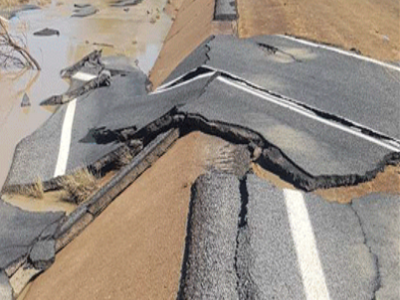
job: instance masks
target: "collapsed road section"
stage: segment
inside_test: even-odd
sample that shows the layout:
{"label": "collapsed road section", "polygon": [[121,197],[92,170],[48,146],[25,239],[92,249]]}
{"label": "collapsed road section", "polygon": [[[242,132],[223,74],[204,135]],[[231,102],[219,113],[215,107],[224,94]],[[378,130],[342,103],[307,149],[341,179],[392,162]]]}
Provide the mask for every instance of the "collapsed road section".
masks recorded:
{"label": "collapsed road section", "polygon": [[[112,72],[110,86],[98,88],[77,98],[74,113],[68,114],[68,105],[63,107],[41,128],[18,145],[5,189],[30,184],[39,176],[46,186],[53,187],[51,181],[56,176],[67,174],[79,168],[91,166],[131,140],[149,140],[153,136],[172,127],[180,127],[184,130],[207,130],[229,139],[229,127],[242,133],[233,136],[234,142],[246,144],[261,148],[263,165],[285,179],[306,190],[356,184],[371,179],[388,164],[395,164],[398,160],[399,147],[397,137],[385,134],[372,126],[364,126],[343,116],[302,104],[302,99],[291,99],[276,92],[261,89],[254,83],[238,76],[203,64],[203,53],[199,52],[198,58],[189,58],[190,68],[198,59],[203,65],[180,76],[151,93],[146,92],[146,77],[139,71]],[[209,41],[216,48],[225,46],[226,42],[225,38]],[[179,69],[183,72],[186,68],[184,61]],[[341,110],[346,108],[347,103],[339,104]],[[59,164],[63,164],[62,172],[57,172]],[[64,125],[67,120],[69,125],[64,129]],[[219,61],[211,56],[211,61]]]}
{"label": "collapsed road section", "polygon": [[[144,73],[134,68],[126,69],[104,62],[99,53],[88,57],[62,73],[76,81],[74,91],[54,98],[61,107],[41,128],[18,145],[10,172],[3,193],[14,193],[31,187],[39,177],[44,191],[60,189],[59,182],[80,168],[102,176],[119,155],[128,151],[128,164],[93,194],[55,229],[56,242],[42,241],[43,249],[61,250],[89,224],[101,224],[93,220],[176,140],[197,131],[219,137],[236,146],[245,166],[228,166],[235,158],[220,159],[230,174],[207,175],[199,179],[193,188],[186,254],[183,262],[180,297],[189,299],[197,296],[214,298],[275,297],[294,299],[299,295],[309,299],[315,298],[313,293],[322,294],[324,299],[341,299],[359,294],[365,299],[371,299],[380,288],[381,274],[376,252],[381,250],[370,245],[361,215],[354,207],[328,204],[321,199],[293,190],[278,191],[248,172],[251,160],[296,187],[308,192],[323,188],[354,185],[371,180],[388,165],[396,165],[400,161],[398,133],[384,127],[387,120],[393,121],[393,113],[384,120],[379,119],[387,109],[368,101],[359,109],[352,109],[352,104],[363,103],[364,91],[356,92],[359,87],[370,88],[371,72],[380,72],[380,80],[389,86],[387,93],[368,90],[373,96],[395,108],[392,96],[399,87],[386,78],[386,73],[399,71],[345,56],[346,64],[333,64],[339,54],[325,50],[308,48],[283,37],[262,37],[242,41],[226,37],[211,37],[180,65],[165,84],[152,92],[148,91],[149,83]],[[359,65],[368,70],[367,76],[345,81],[336,77]],[[168,136],[168,146],[149,160],[146,151]],[[34,259],[38,268],[47,267],[49,262],[37,255],[40,251],[30,247],[29,265]],[[306,272],[308,264],[318,276],[318,287],[310,286],[311,275]],[[328,78],[342,88],[318,90],[315,85],[326,87]],[[107,84],[84,85],[103,75],[107,76]],[[241,53],[232,53],[229,62],[223,53],[237,46]],[[282,259],[290,265],[281,269],[273,263]],[[333,266],[336,260],[342,260],[341,275]],[[272,252],[265,253],[265,240],[271,241]],[[243,53],[255,53],[250,65]],[[146,162],[139,172],[129,166]],[[378,114],[363,116],[370,109],[376,109]],[[299,236],[299,230],[308,234],[304,242]],[[311,249],[312,257],[306,255],[303,249]],[[351,262],[356,262],[356,268],[346,268]],[[335,249],[341,240],[344,248]],[[314,77],[318,70],[324,76]],[[222,281],[225,289],[217,289]],[[274,270],[274,277],[265,270]],[[183,184],[186,189],[192,182]],[[383,279],[390,283],[394,278]],[[274,228],[272,233],[264,228]]]}

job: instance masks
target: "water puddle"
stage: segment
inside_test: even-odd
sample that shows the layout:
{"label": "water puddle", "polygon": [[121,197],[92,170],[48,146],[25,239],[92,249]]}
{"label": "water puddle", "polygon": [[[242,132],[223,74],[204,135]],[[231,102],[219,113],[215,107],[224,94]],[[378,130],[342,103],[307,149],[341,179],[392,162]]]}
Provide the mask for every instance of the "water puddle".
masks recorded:
{"label": "water puddle", "polygon": [[[71,1],[54,0],[39,10],[33,10],[21,12],[9,21],[9,29],[17,31],[25,37],[30,52],[43,69],[39,72],[30,70],[8,71],[0,70],[0,90],[2,94],[0,101],[0,187],[3,185],[10,167],[15,147],[21,139],[32,133],[48,119],[56,108],[48,108],[40,107],[39,103],[52,95],[61,94],[69,88],[69,83],[61,79],[59,75],[60,70],[74,63],[92,51],[98,49],[103,49],[103,56],[114,56],[129,59],[122,59],[127,63],[138,66],[147,74],[156,60],[172,22],[169,16],[162,11],[168,0],[160,0],[144,1],[136,6],[124,7],[110,7],[111,1],[107,0],[94,0],[89,3],[99,10],[96,14],[83,18],[71,17],[74,9],[74,4],[84,4],[83,0]],[[51,28],[59,31],[60,35],[46,36],[35,36],[33,33],[46,28]],[[29,98],[32,105],[21,109],[21,102],[25,92]]]}

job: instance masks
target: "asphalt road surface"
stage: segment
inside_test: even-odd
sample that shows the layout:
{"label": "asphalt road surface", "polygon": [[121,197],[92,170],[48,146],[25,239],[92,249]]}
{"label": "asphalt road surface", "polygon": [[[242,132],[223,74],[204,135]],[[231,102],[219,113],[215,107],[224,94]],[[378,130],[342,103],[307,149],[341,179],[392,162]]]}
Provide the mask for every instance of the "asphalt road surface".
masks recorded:
{"label": "asphalt road surface", "polygon": [[[353,299],[398,299],[400,292],[398,285],[400,268],[399,259],[399,229],[397,225],[399,221],[400,197],[375,194],[354,201],[348,205],[327,202],[317,196],[289,189],[280,189],[253,175],[249,175],[239,190],[239,180],[216,174],[210,174],[195,183],[190,224],[189,254],[187,258],[188,268],[184,276],[183,299],[191,299],[186,294],[197,295],[199,299],[218,298],[220,293],[232,295],[232,299],[240,295],[239,299],[328,299],[332,300]],[[221,282],[231,283],[232,265],[236,273],[238,285],[228,284],[219,290],[211,288]],[[231,222],[231,216],[238,204],[237,198],[241,198],[241,210],[237,216],[237,222]],[[224,241],[224,246],[216,247],[206,245],[215,240],[219,243]],[[217,234],[221,228],[230,233],[225,235]],[[217,199],[225,199],[224,204],[217,205]],[[225,208],[226,203],[231,203],[230,208]],[[230,232],[237,229],[237,236]],[[236,248],[229,247],[236,241]],[[201,264],[197,269],[191,267]],[[216,190],[215,183],[219,185]]]}
{"label": "asphalt road surface", "polygon": [[[110,86],[98,88],[65,104],[37,131],[19,143],[6,185],[22,184],[34,182],[38,176],[45,181],[65,174],[94,162],[121,145],[120,141],[98,139],[94,133],[101,131],[115,132],[124,128],[134,128],[139,131],[175,108],[180,115],[199,115],[208,120],[237,125],[257,133],[278,148],[295,164],[310,176],[361,175],[376,168],[388,154],[399,152],[399,68],[336,50],[278,36],[269,36],[243,40],[221,36],[207,41],[182,63],[170,77],[168,82],[149,94],[146,89],[146,76],[138,70],[113,70]],[[218,247],[206,253],[210,256],[201,263],[214,263],[219,250],[231,252],[219,254],[234,258],[235,268],[229,267],[230,273],[237,272],[237,285],[227,284],[225,294],[251,295],[260,299],[398,299],[399,265],[399,197],[374,193],[362,199],[355,199],[348,205],[329,203],[313,195],[293,190],[280,190],[252,175],[241,181],[232,177],[224,181],[216,175],[221,185],[220,191],[210,183],[211,191],[204,190],[199,197],[240,200],[239,224],[232,223],[237,233],[228,236],[237,247]],[[0,253],[12,260],[28,254],[34,240],[41,237],[42,230],[57,221],[62,215],[28,213],[20,218],[21,211],[8,213],[9,207],[3,203],[0,210],[5,216],[4,248]],[[33,225],[23,236],[23,240],[8,237],[18,219]],[[96,76],[85,69],[74,75],[76,80],[85,81]],[[214,218],[210,228],[201,226],[199,231],[213,232],[213,226],[219,226],[218,217],[210,214]],[[231,208],[220,207],[220,212],[232,214]],[[216,272],[212,279],[218,281],[224,272]],[[10,256],[9,251],[17,247],[16,256]],[[0,270],[11,261],[1,262]],[[196,286],[187,288],[196,294]]]}
{"label": "asphalt road surface", "polygon": [[[95,90],[65,105],[41,128],[18,145],[7,184],[11,185],[31,182],[38,176],[45,181],[92,163],[119,146],[117,142],[101,143],[92,139],[93,131],[100,129],[113,130],[135,126],[138,130],[162,116],[176,106],[186,113],[197,113],[210,120],[218,120],[250,128],[278,147],[306,172],[314,176],[327,175],[363,174],[375,168],[387,154],[399,151],[398,98],[400,91],[398,67],[377,62],[333,49],[328,49],[280,36],[266,36],[243,40],[225,36],[218,36],[205,42],[175,70],[168,80],[177,82],[172,85],[166,84],[153,93],[147,94],[145,75],[137,70],[126,70],[125,74],[112,77],[111,86]],[[189,76],[182,76],[203,64],[209,67],[208,73],[195,73]],[[211,78],[213,72],[222,72],[222,76]],[[315,111],[321,114],[316,116]]]}

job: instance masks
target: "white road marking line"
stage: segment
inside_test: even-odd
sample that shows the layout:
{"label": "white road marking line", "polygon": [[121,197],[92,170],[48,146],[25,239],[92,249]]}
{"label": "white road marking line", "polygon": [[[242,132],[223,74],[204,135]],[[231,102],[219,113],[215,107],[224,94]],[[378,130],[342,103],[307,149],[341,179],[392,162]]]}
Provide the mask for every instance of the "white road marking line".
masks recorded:
{"label": "white road marking line", "polygon": [[73,121],[76,107],[76,103],[77,99],[74,99],[67,104],[66,110],[62,127],[59,151],[55,169],[54,176],[55,177],[64,175],[66,171],[69,154],[72,130]]}
{"label": "white road marking line", "polygon": [[[167,84],[164,88],[157,88],[154,92],[150,93],[152,95],[161,93],[172,90],[178,88],[200,79],[213,76],[216,72],[209,72],[211,73],[207,73],[200,75],[199,75],[189,80],[183,82],[174,86],[170,87],[167,87],[171,84]],[[171,83],[172,85],[173,83],[173,82]],[[185,75],[187,75],[186,73]],[[177,81],[173,81],[175,82]]]}
{"label": "white road marking line", "polygon": [[242,84],[237,83],[218,76],[217,80],[260,98],[285,108],[287,108],[295,112],[322,123],[335,128],[353,135],[385,148],[386,148],[392,151],[399,152],[400,148],[386,143],[345,126],[342,125],[333,121],[327,120],[311,112],[306,110],[302,107],[291,102],[283,99],[274,97],[266,93],[252,89]]}
{"label": "white road marking line", "polygon": [[298,262],[300,269],[307,300],[312,300],[316,299],[321,300],[329,300],[330,298],[317,248],[314,234],[302,193],[294,190],[284,189],[284,195],[292,236],[295,246]]}
{"label": "white road marking line", "polygon": [[339,53],[340,54],[352,57],[369,62],[388,68],[396,71],[400,71],[400,67],[386,63],[383,62],[378,60],[367,57],[354,53],[344,50],[330,46],[315,43],[301,39],[289,36],[283,35],[276,35],[284,38],[294,41],[310,46],[317,48],[325,49],[328,50]]}
{"label": "white road marking line", "polygon": [[72,78],[77,80],[84,81],[88,81],[92,80],[98,76],[95,75],[86,73],[78,71],[78,72],[73,75],[72,74]]}
{"label": "white road marking line", "polygon": [[[387,136],[387,135],[361,124],[349,119],[344,118],[343,116],[338,116],[344,120],[349,122],[361,128],[364,128],[371,131],[376,133],[382,136],[385,136],[390,139],[386,143],[392,145],[397,146],[396,151],[400,151],[400,140],[392,137]],[[236,79],[240,81],[248,82],[253,86],[255,90],[257,89],[263,91],[265,88],[261,86],[240,77],[232,73],[226,72],[228,71],[218,69],[207,65],[202,66],[206,67],[216,72],[220,72],[230,76],[231,78]],[[281,99],[286,102],[295,105],[301,109],[308,111],[302,105],[302,104],[306,105],[311,109],[313,109],[317,111],[321,111],[316,107],[314,107],[296,100],[288,98],[288,97],[281,95]],[[270,95],[266,91],[264,94]]]}
{"label": "white road marking line", "polygon": [[184,77],[188,74],[195,71],[198,68],[195,68],[191,70],[176,78],[171,80],[171,81],[168,82],[163,84],[156,89],[156,90],[163,89],[172,84],[178,81]]}

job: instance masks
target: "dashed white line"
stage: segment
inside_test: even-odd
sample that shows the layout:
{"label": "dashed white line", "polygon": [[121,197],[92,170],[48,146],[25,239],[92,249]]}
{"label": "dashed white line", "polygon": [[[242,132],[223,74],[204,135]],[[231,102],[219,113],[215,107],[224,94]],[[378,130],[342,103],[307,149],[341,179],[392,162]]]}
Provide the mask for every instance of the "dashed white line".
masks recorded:
{"label": "dashed white line", "polygon": [[285,202],[291,230],[292,237],[294,242],[306,297],[309,300],[330,300],[329,292],[327,287],[325,278],[316,244],[315,237],[302,193],[294,190],[285,189],[284,192]]}
{"label": "dashed white line", "polygon": [[307,45],[315,48],[319,48],[332,51],[344,55],[376,64],[396,71],[400,71],[400,67],[386,63],[383,62],[378,60],[367,57],[354,53],[344,50],[330,46],[315,43],[301,39],[289,36],[283,35],[276,35],[280,37],[281,37]]}
{"label": "dashed white line", "polygon": [[72,78],[77,80],[84,81],[88,81],[92,80],[98,76],[95,75],[86,73],[78,71],[78,72],[73,75],[72,74]]}
{"label": "dashed white line", "polygon": [[66,110],[62,127],[59,151],[55,169],[54,176],[55,177],[64,175],[66,171],[68,160],[69,155],[71,138],[73,121],[75,113],[77,99],[74,99],[67,104]]}
{"label": "dashed white line", "polygon": [[[161,93],[172,90],[178,88],[200,79],[213,76],[216,72],[210,72],[200,75],[199,75],[189,80],[183,82],[179,84],[169,87],[172,84],[177,81],[174,81],[165,85],[162,87],[157,88],[154,92],[150,93],[152,95]],[[187,75],[186,73],[185,75]]]}
{"label": "dashed white line", "polygon": [[364,134],[359,131],[354,130],[348,127],[344,126],[339,123],[322,118],[315,114],[304,109],[304,108],[286,100],[274,97],[273,96],[250,88],[242,84],[231,81],[222,77],[218,77],[217,80],[260,98],[280,106],[291,110],[295,112],[322,123],[353,135],[388,149],[392,151],[399,152],[400,148],[394,146],[381,141],[370,136]]}

